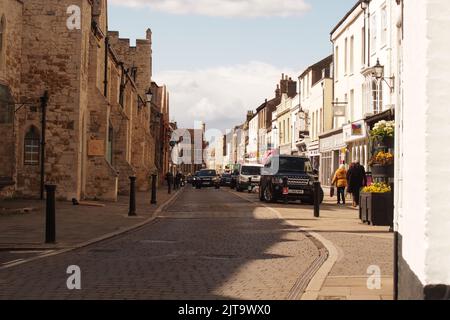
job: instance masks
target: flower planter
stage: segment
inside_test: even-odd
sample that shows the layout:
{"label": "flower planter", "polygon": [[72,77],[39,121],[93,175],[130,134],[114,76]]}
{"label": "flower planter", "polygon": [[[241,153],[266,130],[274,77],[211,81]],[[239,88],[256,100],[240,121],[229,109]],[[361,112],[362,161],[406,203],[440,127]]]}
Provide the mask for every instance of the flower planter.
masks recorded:
{"label": "flower planter", "polygon": [[392,137],[382,137],[384,138],[379,138],[376,140],[375,141],[374,145],[377,150],[383,150],[390,149],[394,149],[395,145],[395,139]]}
{"label": "flower planter", "polygon": [[372,173],[372,177],[377,178],[386,178],[393,177],[394,175],[394,165],[384,166],[378,165],[374,165],[371,167]]}
{"label": "flower planter", "polygon": [[393,192],[387,193],[361,193],[360,198],[360,218],[363,222],[371,224],[375,226],[393,226]]}

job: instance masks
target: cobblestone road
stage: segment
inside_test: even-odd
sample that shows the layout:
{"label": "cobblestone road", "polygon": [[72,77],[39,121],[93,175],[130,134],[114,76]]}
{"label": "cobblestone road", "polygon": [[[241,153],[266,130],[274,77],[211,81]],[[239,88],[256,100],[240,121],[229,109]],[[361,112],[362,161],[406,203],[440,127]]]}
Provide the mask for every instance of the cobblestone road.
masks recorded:
{"label": "cobblestone road", "polygon": [[[280,219],[268,209],[246,201],[224,190],[195,190],[187,187],[177,200],[152,223],[134,232],[92,246],[56,256],[46,258],[0,271],[0,299],[285,299],[292,294],[292,290],[301,276],[319,255],[317,247],[297,228]],[[67,277],[66,270],[71,264],[81,267],[81,290],[69,291],[66,285]]]}

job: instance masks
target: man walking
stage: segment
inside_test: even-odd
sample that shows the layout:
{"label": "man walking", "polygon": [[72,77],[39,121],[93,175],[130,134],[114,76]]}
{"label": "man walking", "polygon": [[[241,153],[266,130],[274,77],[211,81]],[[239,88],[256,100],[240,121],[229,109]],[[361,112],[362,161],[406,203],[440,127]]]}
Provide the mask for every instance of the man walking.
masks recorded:
{"label": "man walking", "polygon": [[363,187],[367,185],[367,180],[366,173],[364,167],[360,165],[359,160],[360,159],[356,159],[353,164],[350,168],[347,174],[348,188],[348,192],[353,195],[353,207],[359,206],[360,196],[360,192]]}

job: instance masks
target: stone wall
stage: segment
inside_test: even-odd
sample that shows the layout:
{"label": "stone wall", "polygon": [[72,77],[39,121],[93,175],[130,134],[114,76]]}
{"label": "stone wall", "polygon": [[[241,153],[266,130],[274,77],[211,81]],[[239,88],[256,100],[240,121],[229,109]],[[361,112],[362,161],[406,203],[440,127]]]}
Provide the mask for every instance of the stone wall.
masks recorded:
{"label": "stone wall", "polygon": [[[15,39],[20,39],[22,31],[22,11],[23,7],[22,3],[16,0],[6,0],[0,2],[0,21],[4,21],[3,40],[2,50],[0,52],[0,84],[12,97],[15,101],[19,101],[20,95],[20,76],[21,54],[21,42]],[[0,121],[0,135],[2,139],[0,146],[0,177],[10,178],[16,181],[15,162],[16,149],[15,144],[16,129],[14,131],[13,120],[13,106],[9,105],[7,101],[0,101],[0,111],[2,114]],[[10,195],[15,191],[13,186],[0,190],[0,196]],[[8,97],[0,95],[0,99],[5,99]]]}
{"label": "stone wall", "polygon": [[[65,1],[48,1],[44,7],[42,1],[34,0],[24,2],[23,18],[26,22],[23,27],[22,38],[22,56],[21,85],[22,97],[26,100],[37,99],[47,90],[49,94],[49,100],[47,110],[47,138],[45,164],[46,182],[57,184],[57,197],[65,199],[78,198],[81,192],[80,183],[81,162],[80,155],[80,113],[85,106],[86,94],[82,92],[82,86],[86,87],[87,78],[86,73],[86,36],[90,31],[91,6],[89,1],[85,0]],[[39,188],[39,175],[34,168],[24,166],[19,155],[17,166],[18,170],[17,193],[22,196],[35,196]],[[67,8],[72,5],[77,5],[82,9],[81,30],[69,30],[66,23],[68,17]],[[19,131],[23,133],[30,124],[35,122],[37,115],[31,116],[24,111],[18,115]],[[23,140],[19,135],[18,152],[23,151]]]}

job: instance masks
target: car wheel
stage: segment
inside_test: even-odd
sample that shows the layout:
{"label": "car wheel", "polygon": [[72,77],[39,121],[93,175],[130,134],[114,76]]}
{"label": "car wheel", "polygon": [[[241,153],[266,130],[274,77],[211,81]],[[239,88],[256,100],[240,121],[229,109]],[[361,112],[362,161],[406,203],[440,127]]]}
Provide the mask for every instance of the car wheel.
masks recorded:
{"label": "car wheel", "polygon": [[276,201],[276,200],[273,194],[271,186],[267,186],[264,190],[264,200],[269,203],[272,203]]}

